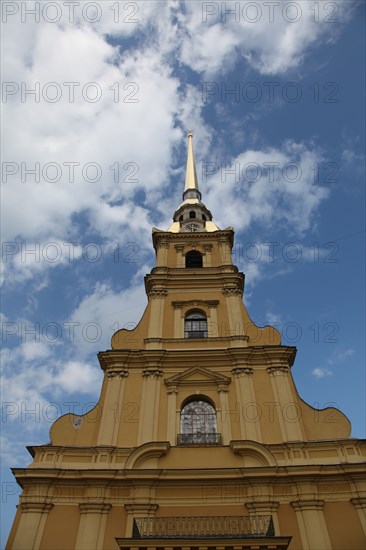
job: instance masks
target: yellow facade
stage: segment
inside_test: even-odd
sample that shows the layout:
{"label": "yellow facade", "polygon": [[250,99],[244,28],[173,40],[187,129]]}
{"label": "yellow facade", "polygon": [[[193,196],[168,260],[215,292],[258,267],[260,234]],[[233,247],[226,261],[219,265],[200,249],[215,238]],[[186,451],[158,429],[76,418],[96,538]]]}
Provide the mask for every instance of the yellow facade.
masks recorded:
{"label": "yellow facade", "polygon": [[201,199],[195,171],[192,138],[190,133],[184,199],[174,215],[173,225],[166,231],[153,229],[153,243],[156,253],[156,266],[145,279],[148,304],[139,325],[132,331],[121,330],[113,335],[111,349],[97,355],[105,376],[98,405],[84,416],[66,415],[58,419],[51,428],[51,444],[31,448],[34,459],[29,468],[13,470],[23,492],[7,546],[8,550],[116,550],[120,548],[147,549],[225,549],[362,550],[366,541],[365,441],[350,438],[350,422],[338,409],[315,410],[299,397],[291,373],[297,349],[281,345],[280,333],[270,326],[259,328],[251,320],[243,303],[244,275],[232,264],[233,228],[219,230]]}

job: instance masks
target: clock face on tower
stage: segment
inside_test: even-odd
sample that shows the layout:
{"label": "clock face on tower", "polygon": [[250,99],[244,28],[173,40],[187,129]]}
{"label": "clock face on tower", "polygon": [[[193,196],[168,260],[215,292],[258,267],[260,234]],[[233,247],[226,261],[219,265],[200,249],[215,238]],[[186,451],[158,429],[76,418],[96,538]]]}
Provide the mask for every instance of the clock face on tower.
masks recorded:
{"label": "clock face on tower", "polygon": [[190,232],[195,232],[199,230],[199,225],[195,223],[190,223],[186,225],[186,230]]}

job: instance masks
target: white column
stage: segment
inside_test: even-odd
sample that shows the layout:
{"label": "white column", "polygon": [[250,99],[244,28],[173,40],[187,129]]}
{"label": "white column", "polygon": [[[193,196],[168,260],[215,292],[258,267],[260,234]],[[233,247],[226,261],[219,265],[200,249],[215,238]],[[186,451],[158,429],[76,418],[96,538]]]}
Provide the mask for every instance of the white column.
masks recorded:
{"label": "white column", "polygon": [[275,401],[279,404],[277,408],[278,417],[282,436],[284,441],[301,441],[305,439],[304,432],[302,428],[301,410],[297,401],[296,403],[293,395],[292,395],[288,379],[289,371],[288,367],[282,366],[284,367],[270,367],[266,369],[270,377]]}
{"label": "white column", "polygon": [[316,500],[305,500],[303,501],[291,502],[296,512],[303,548],[303,550],[329,550],[331,547],[329,536],[326,525],[323,512],[324,501]]}
{"label": "white column", "polygon": [[141,403],[141,412],[139,424],[138,439],[138,445],[142,445],[144,443],[154,441],[157,439],[157,435],[159,412],[159,403],[161,379],[163,372],[157,368],[149,368],[144,370],[142,374],[143,378],[142,396]]}
{"label": "white column", "polygon": [[352,504],[354,505],[357,510],[363,530],[366,537],[366,497],[362,497],[360,498],[355,498],[351,499]]}
{"label": "white column", "polygon": [[121,368],[114,368],[106,370],[106,390],[101,419],[97,443],[99,445],[116,446],[121,419],[123,398],[128,370]]}
{"label": "white column", "polygon": [[[223,334],[223,336],[244,336],[244,327],[242,317],[242,291],[237,288],[227,288],[223,290],[223,293],[226,298],[227,307],[229,322],[229,332],[227,334]],[[233,345],[236,347],[238,344],[234,340]]]}
{"label": "white column", "polygon": [[168,407],[167,430],[167,439],[173,447],[176,443],[176,438],[177,434],[176,427],[177,423],[176,422],[176,415],[177,417],[176,409],[177,389],[174,385],[167,388],[168,400]]}
{"label": "white column", "polygon": [[167,290],[163,289],[154,289],[149,292],[148,295],[151,302],[150,317],[148,333],[148,338],[161,338],[162,336],[163,314],[163,310],[165,298],[167,294]]}
{"label": "white column", "polygon": [[173,303],[174,311],[174,338],[183,338],[184,336],[184,327],[182,332],[182,311],[183,303]]}
{"label": "white column", "polygon": [[219,245],[221,249],[221,254],[222,264],[225,265],[232,265],[232,260],[231,245],[229,240],[227,239],[222,239],[219,243]]}
{"label": "white column", "polygon": [[79,526],[75,548],[75,550],[103,550],[103,544],[104,540],[107,514],[112,506],[110,504],[100,503],[93,502],[95,503],[83,503],[79,504],[80,514],[80,519]]}
{"label": "white column", "polygon": [[281,534],[280,531],[278,516],[278,510],[279,502],[264,501],[260,502],[253,501],[255,502],[246,502],[246,506],[248,510],[250,515],[268,515],[272,517],[275,536],[279,536]]}
{"label": "white column", "polygon": [[262,442],[262,437],[260,425],[260,417],[258,414],[253,381],[253,369],[248,367],[237,367],[232,370],[234,377],[237,395],[238,399],[239,419],[241,431],[241,438],[255,441]]}
{"label": "white column", "polygon": [[167,256],[169,245],[169,243],[165,240],[159,240],[156,247],[157,252],[156,263],[156,267],[166,267],[167,263]]}
{"label": "white column", "polygon": [[50,503],[32,502],[23,502],[21,505],[21,516],[13,543],[12,550],[39,550],[48,513],[54,505]]}
{"label": "white column", "polygon": [[219,330],[217,316],[217,304],[215,303],[209,303],[210,318],[208,321],[209,326],[208,327],[208,336],[211,337],[218,337],[219,335]]}
{"label": "white column", "polygon": [[141,517],[154,517],[156,512],[159,507],[160,506],[156,504],[137,503],[135,504],[125,504],[125,508],[127,512],[127,516],[125,536],[126,538],[130,538],[133,533],[133,519]]}
{"label": "white column", "polygon": [[184,245],[180,245],[176,244],[174,247],[176,251],[176,261],[177,259],[176,266],[178,268],[184,268],[185,266],[185,257],[183,253],[184,251]]}
{"label": "white column", "polygon": [[211,267],[212,263],[211,261],[212,257],[212,251],[213,245],[211,244],[205,244],[203,245],[203,249],[205,252],[203,257],[204,259],[204,267]]}
{"label": "white column", "polygon": [[[226,385],[224,386],[219,386],[220,405],[221,413],[221,423],[222,445],[229,445],[232,438],[231,423],[231,415],[232,411],[229,410],[228,395],[228,389]],[[234,415],[236,412],[234,410]]]}

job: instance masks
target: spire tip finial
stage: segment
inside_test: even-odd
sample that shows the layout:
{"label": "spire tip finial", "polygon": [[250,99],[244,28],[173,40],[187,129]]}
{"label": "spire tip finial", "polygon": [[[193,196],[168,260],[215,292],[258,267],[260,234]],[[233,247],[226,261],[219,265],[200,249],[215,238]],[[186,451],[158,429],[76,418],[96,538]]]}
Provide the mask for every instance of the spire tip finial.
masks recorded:
{"label": "spire tip finial", "polygon": [[193,137],[193,133],[192,130],[189,130],[188,137],[188,138],[192,137],[191,138]]}

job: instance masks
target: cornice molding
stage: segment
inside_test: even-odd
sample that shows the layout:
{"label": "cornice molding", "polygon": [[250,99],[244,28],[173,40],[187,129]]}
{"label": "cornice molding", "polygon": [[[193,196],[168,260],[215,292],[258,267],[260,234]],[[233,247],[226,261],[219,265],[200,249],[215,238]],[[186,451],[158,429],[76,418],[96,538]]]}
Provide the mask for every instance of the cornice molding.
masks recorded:
{"label": "cornice molding", "polygon": [[205,241],[209,240],[227,244],[232,247],[234,243],[234,229],[229,228],[212,232],[204,232],[190,233],[182,232],[176,233],[160,230],[156,228],[153,228],[152,235],[153,245],[155,249],[159,247],[160,242],[189,241],[199,242],[200,240]]}

